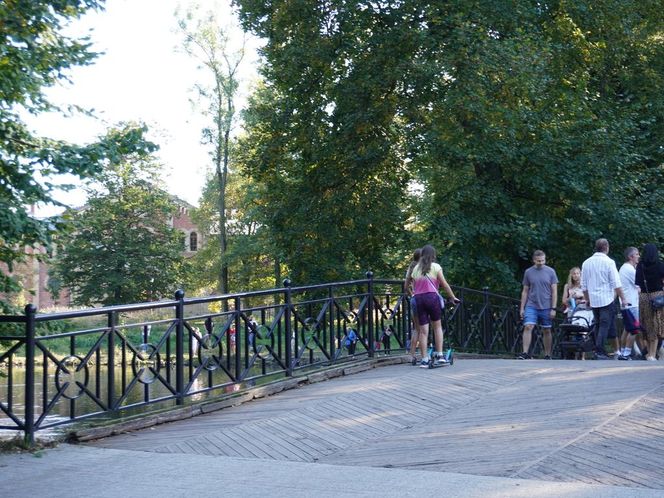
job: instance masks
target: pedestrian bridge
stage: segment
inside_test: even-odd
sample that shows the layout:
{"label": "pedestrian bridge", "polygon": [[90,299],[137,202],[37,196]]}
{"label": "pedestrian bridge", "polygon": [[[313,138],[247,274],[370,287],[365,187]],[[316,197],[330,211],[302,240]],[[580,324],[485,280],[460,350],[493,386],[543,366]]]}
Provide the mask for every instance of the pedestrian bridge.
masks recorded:
{"label": "pedestrian bridge", "polygon": [[522,479],[549,482],[551,497],[562,482],[650,489],[664,494],[664,375],[664,364],[657,362],[474,359],[460,356],[452,366],[431,370],[414,367],[401,358],[370,360],[328,380],[322,371],[296,387],[294,379],[288,379],[291,389],[185,420],[157,425],[139,431],[126,431],[115,436],[83,443],[92,447],[163,455],[204,456],[211,460],[232,457],[248,458],[247,468],[264,468],[271,460],[355,467],[352,475],[339,478],[339,490],[354,489],[354,480],[362,481],[363,468],[393,468]]}
{"label": "pedestrian bridge", "polygon": [[[409,344],[411,327],[410,309],[402,280],[374,279],[370,271],[363,280],[295,287],[286,279],[283,288],[189,299],[179,289],[172,300],[42,314],[31,305],[26,306],[24,315],[0,316],[0,431],[23,432],[30,443],[38,431],[50,431],[73,422],[123,417],[213,399],[222,400],[234,392],[280,379],[296,378],[332,367],[357,364],[369,359],[402,354]],[[513,355],[519,344],[518,300],[473,289],[454,288],[462,303],[445,311],[446,344],[460,351]]]}

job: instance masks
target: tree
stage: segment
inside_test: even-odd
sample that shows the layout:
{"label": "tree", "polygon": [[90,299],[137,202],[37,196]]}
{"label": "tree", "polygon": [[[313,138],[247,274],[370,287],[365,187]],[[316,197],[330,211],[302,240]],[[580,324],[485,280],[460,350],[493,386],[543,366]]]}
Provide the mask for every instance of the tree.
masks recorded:
{"label": "tree", "polygon": [[88,202],[80,211],[69,211],[68,216],[72,225],[72,234],[60,241],[60,249],[55,266],[57,275],[64,286],[71,289],[74,302],[83,305],[103,304],[107,305],[154,300],[170,296],[183,281],[185,263],[182,254],[183,246],[181,234],[169,225],[169,219],[175,214],[177,207],[167,193],[157,186],[158,169],[146,157],[128,156],[121,161],[110,165],[104,173],[98,185],[90,187]]}
{"label": "tree", "polygon": [[[293,264],[318,268],[329,265],[335,256],[348,269],[354,256],[381,239],[383,252],[364,253],[363,261],[374,265],[401,240],[393,232],[406,230],[438,247],[454,282],[513,293],[534,248],[546,249],[551,262],[564,269],[578,264],[592,251],[592,240],[604,234],[617,248],[653,240],[664,242],[661,226],[664,149],[660,147],[664,120],[664,44],[661,36],[664,14],[659,1],[563,2],[546,3],[518,2],[350,2],[335,0],[314,3],[277,1],[237,0],[244,27],[267,40],[263,53],[267,96],[256,100],[249,110],[256,152],[248,172],[266,187],[265,221]],[[363,230],[338,233],[334,228],[356,218],[382,225],[377,231]],[[373,192],[390,204],[347,202],[355,194],[361,198]],[[408,186],[415,187],[414,204],[408,204]],[[397,205],[403,217],[384,215]]]}
{"label": "tree", "polygon": [[[156,147],[143,139],[144,128],[126,127],[102,138],[99,142],[81,146],[36,136],[28,129],[21,117],[27,113],[37,115],[42,112],[59,110],[44,96],[44,88],[66,79],[67,72],[71,67],[91,64],[96,55],[90,51],[87,39],[73,39],[62,34],[62,30],[70,20],[78,18],[87,10],[100,8],[103,2],[92,0],[64,0],[54,1],[32,0],[8,0],[0,3],[0,261],[12,271],[15,264],[25,260],[24,246],[49,246],[54,232],[59,227],[56,220],[37,220],[26,212],[26,206],[40,203],[57,204],[53,198],[57,178],[67,173],[80,178],[89,178],[101,171],[106,161],[136,151],[151,151]],[[0,294],[6,294],[20,290],[18,283],[0,271]],[[7,310],[8,302],[0,298],[0,311]]]}
{"label": "tree", "polygon": [[228,179],[230,163],[231,134],[235,113],[235,100],[239,84],[237,75],[238,69],[244,56],[244,44],[236,51],[230,47],[229,29],[222,28],[217,16],[211,12],[203,19],[196,19],[191,10],[186,15],[178,20],[179,27],[184,36],[183,47],[186,53],[198,60],[212,78],[210,85],[200,84],[195,87],[205,107],[204,114],[211,119],[211,125],[202,131],[204,143],[212,145],[212,157],[217,198],[218,233],[220,257],[218,284],[221,293],[229,293],[229,281],[227,256],[228,246],[228,207],[227,197]]}
{"label": "tree", "polygon": [[[300,283],[327,281],[357,276],[370,268],[381,274],[391,266],[386,255],[403,246],[406,221],[408,217],[405,190],[412,176],[405,166],[404,120],[400,116],[394,72],[402,38],[394,36],[397,19],[389,21],[385,30],[367,12],[351,8],[342,11],[330,3],[261,5],[256,2],[237,2],[246,27],[268,40],[263,52],[266,62],[263,71],[266,82],[251,101],[245,117],[248,136],[241,149],[246,154],[245,169],[260,190],[263,219],[294,281]],[[342,30],[346,16],[358,21],[348,34]]]}
{"label": "tree", "polygon": [[[222,257],[227,267],[234,269],[229,274],[229,287],[245,291],[269,288],[281,285],[281,280],[275,280],[273,270],[278,263],[273,256],[274,248],[263,224],[259,222],[259,216],[255,213],[256,199],[256,189],[251,181],[238,173],[230,172],[228,178],[226,195],[229,214],[227,218],[227,250],[221,255],[218,237],[209,237],[208,242],[193,258],[194,283],[205,293],[215,292],[218,282],[219,269],[222,264]],[[216,235],[219,229],[218,200],[218,185],[215,178],[212,174],[200,199],[200,206],[192,212],[192,218],[197,226],[206,233]]]}
{"label": "tree", "polygon": [[[455,12],[439,45],[451,38],[459,42],[442,51],[440,65],[449,69],[444,81],[434,79],[423,95],[420,134],[446,138],[417,145],[419,156],[431,194],[427,220],[432,239],[447,250],[450,265],[464,274],[464,281],[472,286],[485,285],[505,291],[515,291],[533,249],[544,248],[560,271],[579,264],[591,253],[593,240],[605,235],[617,250],[655,238],[661,243],[661,195],[653,192],[662,179],[662,151],[655,152],[650,141],[660,127],[664,113],[654,113],[643,104],[662,102],[662,98],[653,94],[653,87],[662,90],[662,45],[652,37],[661,29],[663,19],[654,2],[612,2],[600,5],[556,3],[545,9],[526,9],[517,4],[500,15],[488,7]],[[428,171],[444,177],[446,182],[434,182]]]}

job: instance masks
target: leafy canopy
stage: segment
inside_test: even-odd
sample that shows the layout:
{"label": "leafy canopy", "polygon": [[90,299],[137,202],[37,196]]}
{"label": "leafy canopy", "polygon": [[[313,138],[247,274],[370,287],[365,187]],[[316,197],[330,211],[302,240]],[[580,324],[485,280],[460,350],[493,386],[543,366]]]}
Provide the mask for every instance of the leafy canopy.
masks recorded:
{"label": "leafy canopy", "polygon": [[452,282],[514,293],[533,250],[542,247],[561,274],[587,257],[596,238],[606,235],[616,252],[629,245],[664,241],[663,218],[664,110],[664,12],[658,0],[625,0],[534,3],[526,0],[489,2],[363,1],[330,0],[319,2],[236,0],[244,26],[268,41],[263,49],[265,86],[256,96],[247,116],[249,128],[247,171],[265,194],[263,216],[294,274],[329,280],[357,266],[379,268],[390,263],[386,255],[412,250],[399,244],[432,242],[439,250]]}
{"label": "leafy canopy", "polygon": [[[11,271],[16,263],[24,259],[24,246],[42,245],[49,246],[54,232],[58,227],[57,220],[38,220],[26,213],[26,207],[35,204],[58,204],[52,197],[59,179],[66,173],[84,179],[98,174],[107,162],[138,151],[152,151],[156,147],[143,139],[144,129],[140,127],[127,127],[110,133],[95,143],[81,146],[37,136],[24,123],[22,116],[58,110],[45,96],[44,89],[66,80],[68,70],[75,66],[91,64],[95,57],[86,38],[76,39],[63,35],[63,30],[72,19],[78,18],[88,10],[101,8],[102,2],[91,0],[6,0],[0,3],[0,260]],[[0,272],[0,294],[19,290],[18,284],[4,272]],[[0,299],[0,308],[5,308],[8,303]]]}
{"label": "leafy canopy", "polygon": [[180,232],[172,227],[170,223],[178,208],[169,195],[159,188],[157,178],[160,171],[146,157],[126,157],[118,164],[111,164],[104,172],[98,185],[90,187],[88,202],[82,210],[68,212],[72,233],[63,237],[55,267],[58,279],[72,291],[74,303],[85,305],[108,305],[155,300],[171,296],[174,290],[182,283],[185,271],[185,263],[182,253],[184,246]]}

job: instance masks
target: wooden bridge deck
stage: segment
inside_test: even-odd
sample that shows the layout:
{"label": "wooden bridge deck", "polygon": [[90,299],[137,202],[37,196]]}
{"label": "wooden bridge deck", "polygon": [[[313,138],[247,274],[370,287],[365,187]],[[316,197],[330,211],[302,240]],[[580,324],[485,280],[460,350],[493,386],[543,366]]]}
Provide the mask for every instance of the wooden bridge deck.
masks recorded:
{"label": "wooden bridge deck", "polygon": [[664,489],[664,362],[480,360],[460,359],[451,367],[427,370],[405,364],[387,366],[279,393],[274,396],[197,417],[89,443],[95,446],[148,452],[217,455],[376,467],[395,467],[494,476]]}

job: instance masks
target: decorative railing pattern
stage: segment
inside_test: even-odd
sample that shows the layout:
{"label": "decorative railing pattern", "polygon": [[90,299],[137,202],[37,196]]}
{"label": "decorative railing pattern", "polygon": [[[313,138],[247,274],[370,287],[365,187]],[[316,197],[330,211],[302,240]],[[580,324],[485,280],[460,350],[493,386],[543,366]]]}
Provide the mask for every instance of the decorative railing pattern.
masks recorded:
{"label": "decorative railing pattern", "polygon": [[[405,352],[410,336],[410,308],[400,280],[377,280],[368,272],[367,279],[293,288],[287,279],[283,288],[186,300],[182,291],[176,292],[174,300],[40,315],[33,306],[25,306],[25,316],[0,316],[0,429],[22,431],[30,442],[37,431],[92,417],[116,417],[154,405],[182,404],[239,390],[245,386],[295,375],[302,371],[365,358]],[[484,291],[456,288],[461,304],[445,312],[446,344],[459,350],[486,353],[515,353],[520,339],[518,301]]]}

